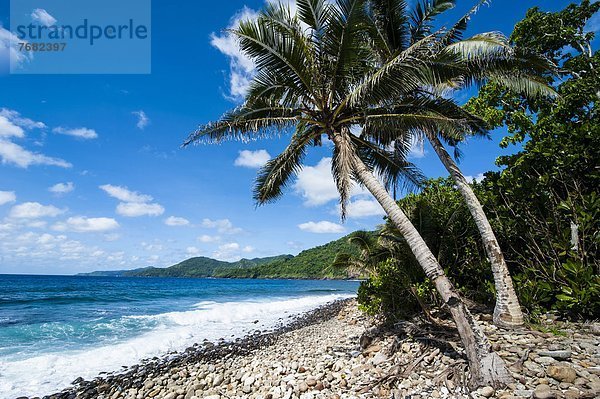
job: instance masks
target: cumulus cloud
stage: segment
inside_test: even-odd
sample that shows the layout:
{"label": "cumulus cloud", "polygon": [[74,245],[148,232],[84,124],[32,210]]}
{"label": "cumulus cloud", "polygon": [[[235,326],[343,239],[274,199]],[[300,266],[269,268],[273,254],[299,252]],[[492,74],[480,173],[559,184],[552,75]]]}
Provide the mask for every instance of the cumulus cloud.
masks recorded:
{"label": "cumulus cloud", "polygon": [[213,252],[212,256],[216,259],[226,261],[236,261],[242,258],[242,254],[252,253],[254,250],[254,248],[250,246],[241,247],[239,243],[235,242],[229,242],[231,243],[226,243],[219,246],[216,251]]}
{"label": "cumulus cloud", "polygon": [[16,196],[15,192],[11,191],[0,191],[0,205],[4,205],[8,203],[11,203],[16,201]]}
{"label": "cumulus cloud", "polygon": [[142,242],[141,245],[144,250],[151,252],[158,252],[163,250],[163,245],[159,243],[150,243]]}
{"label": "cumulus cloud", "polygon": [[[222,53],[228,57],[230,62],[230,81],[229,94],[233,99],[240,100],[245,96],[251,79],[254,73],[256,68],[252,60],[240,51],[239,42],[236,36],[227,31],[220,35],[212,33],[210,43]],[[236,29],[241,21],[257,18],[257,12],[247,7],[243,7],[231,20],[227,30]]]}
{"label": "cumulus cloud", "polygon": [[116,212],[120,215],[128,217],[151,216],[161,216],[164,212],[164,207],[159,204],[153,203],[140,203],[132,202],[130,203],[120,203],[117,205]]}
{"label": "cumulus cloud", "polygon": [[48,188],[48,191],[58,195],[61,195],[69,193],[73,191],[75,187],[74,183],[70,182],[65,182],[67,183],[58,183]]}
{"label": "cumulus cloud", "polygon": [[0,114],[0,137],[6,137],[4,138],[12,137],[16,137],[20,138],[24,137],[24,129],[19,126],[13,123],[6,117]]}
{"label": "cumulus cloud", "polygon": [[124,202],[148,202],[154,200],[151,196],[138,193],[130,190],[126,187],[122,186],[118,186],[107,184],[99,186],[99,188],[104,191],[110,196]]}
{"label": "cumulus cloud", "polygon": [[122,202],[117,205],[116,212],[123,216],[129,217],[152,216],[161,216],[164,212],[164,208],[162,205],[155,203],[149,203],[153,200],[153,196],[142,194],[130,190],[126,187],[107,184],[98,187],[110,196],[124,202]]}
{"label": "cumulus cloud", "polygon": [[82,233],[93,232],[104,232],[116,229],[120,226],[117,221],[111,218],[102,217],[96,218],[89,218],[80,216],[68,218],[66,221],[56,223],[52,226],[53,230],[60,231],[70,231]]}
{"label": "cumulus cloud", "polygon": [[192,246],[190,246],[186,248],[186,253],[191,256],[195,256],[199,255],[201,251],[200,250],[199,248]]}
{"label": "cumulus cloud", "polygon": [[[298,173],[296,181],[293,186],[295,192],[304,198],[304,205],[311,207],[316,206],[323,205],[331,201],[339,198],[339,194],[331,173],[331,165],[332,159],[328,157],[324,157],[314,166],[306,166]],[[351,196],[362,195],[368,193],[366,190],[358,186],[354,186],[351,191]]]}
{"label": "cumulus cloud", "polygon": [[317,233],[321,234],[328,233],[342,233],[346,230],[342,225],[334,223],[328,221],[324,221],[314,222],[310,221],[310,222],[303,223],[298,225],[300,230],[312,233]]}
{"label": "cumulus cloud", "polygon": [[209,243],[216,242],[220,241],[221,237],[219,236],[202,235],[196,238],[200,242],[205,243]]}
{"label": "cumulus cloud", "polygon": [[465,176],[465,178],[469,184],[475,181],[479,182],[483,180],[485,177],[484,173],[480,173],[475,176],[471,176],[469,175]]}
{"label": "cumulus cloud", "polygon": [[5,108],[0,108],[0,116],[4,117],[16,125],[28,130],[35,129],[42,129],[47,127],[43,122],[35,121],[29,118],[23,117],[19,112]]}
{"label": "cumulus cloud", "polygon": [[72,167],[72,164],[62,159],[50,157],[39,153],[35,153],[28,150],[17,144],[10,141],[0,139],[0,156],[3,164],[12,164],[22,168],[27,168],[32,165],[43,165],[56,166],[64,168],[68,168]]}
{"label": "cumulus cloud", "polygon": [[45,26],[51,26],[56,24],[57,20],[44,9],[38,8],[32,12],[31,17],[33,21]]}
{"label": "cumulus cloud", "polygon": [[409,153],[407,157],[410,159],[419,159],[424,157],[427,155],[427,151],[425,149],[424,145],[424,141],[417,138],[413,138],[411,143],[411,147]]}
{"label": "cumulus cloud", "polygon": [[136,126],[138,129],[142,130],[150,123],[150,119],[148,118],[146,114],[143,110],[138,110],[140,111],[135,111],[131,113],[137,117],[137,121]]}
{"label": "cumulus cloud", "polygon": [[265,165],[271,158],[270,154],[265,150],[250,151],[248,150],[239,151],[239,155],[236,159],[234,163],[235,166],[238,166],[250,168],[259,168]]}
{"label": "cumulus cloud", "polygon": [[4,108],[0,109],[0,158],[3,164],[12,164],[25,169],[31,165],[48,165],[68,168],[73,165],[59,158],[50,157],[42,154],[29,151],[20,145],[12,141],[12,139],[25,137],[25,130],[38,129],[47,127],[44,123],[31,120],[31,119],[22,117],[18,112]]}
{"label": "cumulus cloud", "polygon": [[77,128],[71,128],[57,127],[51,130],[58,134],[66,135],[82,139],[94,139],[98,137],[98,135],[95,130],[83,127]]}
{"label": "cumulus cloud", "polygon": [[24,42],[11,32],[0,25],[0,68],[7,66],[12,70],[21,68],[25,63],[30,61],[33,57],[32,52],[23,52],[18,50],[18,42]]}
{"label": "cumulus cloud", "polygon": [[180,217],[171,216],[166,219],[165,219],[164,223],[168,226],[185,226],[190,224],[189,220],[186,219],[181,217]]}
{"label": "cumulus cloud", "polygon": [[346,213],[347,218],[361,218],[375,216],[381,216],[385,215],[385,211],[383,209],[377,201],[373,199],[358,199],[351,201],[347,204]]}
{"label": "cumulus cloud", "polygon": [[322,158],[316,166],[306,166],[298,173],[296,182],[293,187],[296,192],[304,198],[304,204],[308,206],[316,206],[325,204],[340,197],[331,173],[331,158]]}
{"label": "cumulus cloud", "polygon": [[202,227],[207,228],[216,229],[218,233],[225,234],[235,234],[240,233],[244,230],[238,227],[235,227],[229,219],[212,220],[205,217],[202,222]]}
{"label": "cumulus cloud", "polygon": [[26,203],[19,204],[12,207],[9,213],[9,218],[22,219],[34,219],[48,217],[55,217],[65,212],[65,210],[56,207],[51,205],[43,205],[37,202],[24,202]]}

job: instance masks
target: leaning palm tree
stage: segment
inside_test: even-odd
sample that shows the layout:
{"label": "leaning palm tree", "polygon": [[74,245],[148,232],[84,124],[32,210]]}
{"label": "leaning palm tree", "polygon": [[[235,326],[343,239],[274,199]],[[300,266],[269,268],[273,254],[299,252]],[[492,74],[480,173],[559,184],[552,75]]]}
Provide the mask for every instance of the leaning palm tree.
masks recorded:
{"label": "leaning palm tree", "polygon": [[[297,15],[284,5],[267,5],[255,20],[243,21],[232,33],[239,38],[241,50],[254,60],[257,70],[243,104],[222,116],[220,120],[201,126],[183,143],[218,142],[228,139],[249,140],[290,131],[290,143],[286,149],[262,168],[257,178],[254,197],[259,205],[276,200],[301,167],[308,148],[312,145],[320,145],[323,135],[333,142],[332,174],[340,195],[341,213],[343,219],[353,181],[366,187],[377,200],[401,233],[427,277],[432,281],[456,323],[469,362],[473,385],[502,386],[512,379],[500,357],[491,350],[491,345],[427,245],[387,190],[401,182],[418,183],[418,172],[406,159],[410,146],[411,135],[399,136],[398,131],[454,131],[468,129],[470,124],[477,124],[480,120],[465,118],[463,114],[442,113],[446,99],[436,96],[411,95],[424,87],[435,87],[462,77],[461,71],[467,63],[449,51],[438,51],[440,37],[426,36],[398,54],[381,68],[369,45],[369,15],[365,0],[297,0]],[[355,126],[361,126],[364,134],[352,134]]]}
{"label": "leaning palm tree", "polygon": [[[459,39],[469,19],[486,0],[482,0],[474,7],[449,30],[444,33],[440,40],[444,52],[460,56],[465,61],[463,75],[436,87],[421,88],[420,95],[430,97],[436,92],[445,96],[475,82],[492,81],[528,96],[555,95],[554,91],[546,85],[540,76],[552,68],[548,61],[534,54],[528,54],[522,51],[518,52],[510,46],[507,39],[499,33],[487,33],[464,40]],[[468,134],[487,135],[482,125],[478,126],[469,132],[451,129],[443,130],[413,130],[414,141],[428,140],[434,150],[454,180],[479,230],[485,250],[491,265],[496,289],[496,302],[493,319],[496,325],[507,328],[521,327],[524,323],[523,316],[507,265],[493,230],[476,195],[456,163],[445,149],[443,142],[453,146],[464,140]],[[432,34],[432,19],[455,6],[455,0],[421,0],[411,14],[404,0],[371,0],[370,5],[372,45],[383,65]],[[457,117],[464,111],[451,101],[443,103],[444,113],[453,112]],[[468,119],[475,119],[474,115],[463,115]]]}

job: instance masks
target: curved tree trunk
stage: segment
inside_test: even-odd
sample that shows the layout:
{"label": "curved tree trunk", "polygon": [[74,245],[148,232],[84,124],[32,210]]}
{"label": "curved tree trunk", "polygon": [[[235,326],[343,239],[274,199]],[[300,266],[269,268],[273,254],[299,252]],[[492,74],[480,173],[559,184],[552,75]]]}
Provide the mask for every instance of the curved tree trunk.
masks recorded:
{"label": "curved tree trunk", "polygon": [[437,136],[430,134],[428,138],[438,156],[451,175],[464,199],[480,233],[492,269],[496,290],[496,303],[493,317],[494,323],[498,326],[506,328],[514,328],[523,326],[524,321],[518,298],[514,289],[511,277],[503,255],[493,230],[478,199],[462,173]]}
{"label": "curved tree trunk", "polygon": [[[379,181],[375,177],[358,156],[354,155],[352,161],[353,170],[359,180],[374,196],[386,212],[390,219],[400,231],[428,278],[432,281],[443,300],[448,307],[456,325],[468,358],[471,375],[471,383],[473,387],[489,385],[497,388],[502,387],[512,381],[512,377],[508,371],[504,362],[497,354],[493,352],[487,338],[464,304],[459,294],[455,289],[423,239],[405,214]],[[333,137],[337,145],[342,144],[343,138],[339,137]]]}

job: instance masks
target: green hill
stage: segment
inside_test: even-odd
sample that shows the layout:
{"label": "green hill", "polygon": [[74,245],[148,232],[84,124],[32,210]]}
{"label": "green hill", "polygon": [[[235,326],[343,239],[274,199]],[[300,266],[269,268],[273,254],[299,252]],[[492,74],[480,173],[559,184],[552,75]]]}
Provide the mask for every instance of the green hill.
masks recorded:
{"label": "green hill", "polygon": [[177,264],[166,268],[156,268],[154,267],[141,270],[137,270],[125,273],[126,276],[157,277],[185,277],[189,278],[210,277],[214,277],[217,270],[242,270],[255,267],[267,263],[283,259],[291,258],[293,255],[281,255],[273,257],[249,259],[242,259],[236,262],[229,262],[221,261],[205,257],[196,257],[188,259]]}
{"label": "green hill", "polygon": [[348,278],[345,271],[332,269],[331,265],[337,253],[343,252],[344,253],[357,254],[358,250],[352,245],[347,242],[348,235],[332,242],[303,251],[296,256],[284,258],[277,258],[254,267],[233,269],[216,269],[214,277],[237,278]]}
{"label": "green hill", "polygon": [[197,278],[207,277],[230,278],[283,278],[314,279],[329,278],[340,279],[347,278],[345,271],[331,268],[333,261],[338,253],[344,253],[357,254],[359,250],[349,243],[346,236],[332,242],[303,251],[296,256],[288,255],[282,255],[270,257],[249,259],[242,259],[236,262],[226,262],[204,257],[196,257],[185,260],[175,265],[165,268],[151,267],[126,271],[102,271],[79,274],[90,276],[113,276],[118,277],[122,276],[137,277],[174,277]]}

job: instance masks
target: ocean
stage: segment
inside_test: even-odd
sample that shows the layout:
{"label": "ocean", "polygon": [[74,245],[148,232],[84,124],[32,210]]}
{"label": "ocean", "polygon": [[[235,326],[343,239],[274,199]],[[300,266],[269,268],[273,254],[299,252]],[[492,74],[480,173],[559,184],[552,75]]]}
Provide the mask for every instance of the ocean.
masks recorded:
{"label": "ocean", "polygon": [[145,359],[181,350],[204,340],[233,339],[254,331],[270,329],[289,318],[334,300],[351,297],[356,294],[358,282],[349,281],[305,280],[253,280],[48,276],[0,275],[0,399],[13,399],[18,396],[46,395],[63,389],[79,376],[89,380],[102,372],[116,371]]}

